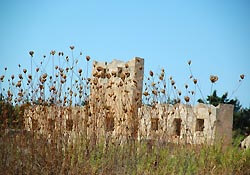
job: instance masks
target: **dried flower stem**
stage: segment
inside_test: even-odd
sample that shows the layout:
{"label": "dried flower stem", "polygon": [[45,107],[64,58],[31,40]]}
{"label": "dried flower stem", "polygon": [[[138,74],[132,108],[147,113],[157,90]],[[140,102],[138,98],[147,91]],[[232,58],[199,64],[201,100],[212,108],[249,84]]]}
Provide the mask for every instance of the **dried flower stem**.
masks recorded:
{"label": "dried flower stem", "polygon": [[231,99],[231,98],[238,90],[242,84],[242,82],[241,80],[235,90],[233,90],[233,91],[229,98],[227,99]]}
{"label": "dried flower stem", "polygon": [[[200,87],[198,83],[199,83],[198,81],[197,84],[196,84],[201,95],[203,101],[206,105],[206,101]],[[194,78],[191,68],[191,66],[187,66],[189,67],[189,69],[191,76],[193,76]]]}

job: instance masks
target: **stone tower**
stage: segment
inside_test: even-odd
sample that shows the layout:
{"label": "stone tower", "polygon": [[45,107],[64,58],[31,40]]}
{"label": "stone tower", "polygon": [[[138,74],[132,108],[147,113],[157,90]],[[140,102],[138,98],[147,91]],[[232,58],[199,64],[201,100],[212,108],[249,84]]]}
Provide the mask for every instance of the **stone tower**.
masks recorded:
{"label": "stone tower", "polygon": [[119,60],[114,60],[110,63],[96,62],[96,60],[93,64],[92,75],[90,94],[90,103],[92,114],[93,114],[91,123],[96,123],[94,127],[98,128],[98,134],[101,135],[108,132],[116,138],[124,139],[135,138],[137,137],[139,119],[138,118],[138,110],[142,103],[142,89],[143,85],[144,65],[144,59],[136,57],[131,60],[127,62],[117,61]]}

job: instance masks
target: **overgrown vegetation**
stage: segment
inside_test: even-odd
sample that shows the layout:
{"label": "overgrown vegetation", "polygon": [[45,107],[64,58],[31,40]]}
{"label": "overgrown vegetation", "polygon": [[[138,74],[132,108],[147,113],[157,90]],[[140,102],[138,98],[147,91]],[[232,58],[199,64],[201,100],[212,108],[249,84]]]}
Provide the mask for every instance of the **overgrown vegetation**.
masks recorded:
{"label": "overgrown vegetation", "polygon": [[211,146],[202,145],[196,146],[185,145],[161,144],[152,141],[138,142],[132,142],[121,145],[115,143],[91,145],[90,149],[86,150],[86,143],[83,137],[77,138],[74,144],[68,144],[61,142],[61,137],[59,140],[55,139],[49,144],[43,137],[38,138],[31,133],[21,131],[23,133],[12,133],[10,132],[1,138],[0,147],[0,165],[1,173],[6,174],[95,174],[250,174],[250,150],[242,150],[236,147],[231,146],[224,149],[219,145]]}
{"label": "overgrown vegetation", "polygon": [[[230,99],[226,93],[219,97],[213,89],[214,84],[218,81],[218,77],[214,75],[210,76],[211,86],[211,93],[205,100],[200,88],[198,79],[193,74],[191,68],[191,61],[187,62],[190,73],[188,80],[184,85],[184,90],[183,92],[177,87],[173,77],[167,78],[164,68],[159,75],[150,70],[149,76],[144,85],[143,102],[153,107],[160,103],[184,103],[192,105],[196,103],[196,93],[200,93],[202,99],[197,100],[199,102],[212,104],[216,107],[219,103],[234,104],[234,121],[233,125],[234,133],[234,144],[226,148],[219,144],[214,146],[200,145],[193,146],[189,145],[177,145],[149,140],[140,142],[132,139],[125,143],[121,144],[118,142],[107,141],[104,137],[102,142],[93,142],[93,138],[88,138],[85,134],[80,134],[75,138],[73,142],[68,142],[67,137],[56,130],[51,133],[50,139],[33,131],[24,131],[24,112],[27,107],[39,104],[46,106],[54,105],[63,106],[84,106],[87,110],[89,107],[89,88],[91,83],[94,83],[92,79],[88,78],[88,65],[91,59],[87,55],[84,60],[81,52],[76,56],[74,56],[74,46],[70,46],[71,52],[71,56],[65,56],[63,52],[58,52],[58,60],[56,57],[56,51],[52,50],[48,58],[45,55],[38,65],[34,58],[34,52],[30,50],[30,72],[18,64],[19,75],[11,75],[10,78],[6,78],[7,67],[4,74],[0,76],[0,172],[4,174],[121,174],[250,174],[250,150],[243,150],[238,147],[240,142],[246,135],[250,134],[250,109],[242,109],[240,102],[236,99]],[[83,70],[77,66],[83,59],[87,69]],[[244,75],[240,75],[240,83],[236,90],[241,85]],[[52,68],[49,72],[46,69],[49,62]],[[35,72],[33,69],[35,65]]]}

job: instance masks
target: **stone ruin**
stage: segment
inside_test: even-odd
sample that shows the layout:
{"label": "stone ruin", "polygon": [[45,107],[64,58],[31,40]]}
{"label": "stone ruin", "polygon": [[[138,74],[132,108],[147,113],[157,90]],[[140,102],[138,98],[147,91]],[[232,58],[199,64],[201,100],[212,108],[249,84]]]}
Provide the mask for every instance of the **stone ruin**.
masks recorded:
{"label": "stone ruin", "polygon": [[96,140],[107,138],[118,140],[122,142],[130,139],[145,140],[160,140],[166,142],[196,144],[213,144],[218,141],[223,141],[224,144],[230,144],[232,140],[233,105],[225,104],[221,104],[216,107],[205,104],[198,104],[194,106],[178,103],[174,105],[166,104],[158,104],[155,106],[146,105],[142,103],[142,97],[144,70],[144,59],[136,57],[127,62],[114,60],[111,63],[93,62],[92,76],[90,86],[90,94],[89,103],[84,106],[80,107],[44,106],[39,105],[30,107],[25,113],[25,129],[34,131],[51,136],[55,130],[65,135],[74,136],[81,133]]}
{"label": "stone ruin", "polygon": [[231,144],[232,138],[233,109],[233,105],[223,104],[218,105],[220,106],[215,107],[211,105],[201,104],[201,103],[194,106],[184,104],[168,105],[159,105],[154,109],[149,106],[142,106],[139,110],[140,121],[139,136],[141,138],[164,140],[168,142],[180,143],[197,144],[213,144],[218,141],[223,141],[224,144]]}

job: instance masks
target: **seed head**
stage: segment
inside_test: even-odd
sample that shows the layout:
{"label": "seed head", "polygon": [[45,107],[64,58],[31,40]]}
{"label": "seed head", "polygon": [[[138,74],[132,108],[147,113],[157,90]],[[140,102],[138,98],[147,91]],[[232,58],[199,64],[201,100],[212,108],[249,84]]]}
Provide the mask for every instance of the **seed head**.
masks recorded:
{"label": "seed head", "polygon": [[3,81],[5,76],[3,74],[0,78],[1,81]]}
{"label": "seed head", "polygon": [[163,77],[162,75],[158,77],[160,78],[158,79],[163,80],[164,76]]}
{"label": "seed head", "polygon": [[181,94],[181,91],[178,91],[178,95],[181,96],[182,92]]}
{"label": "seed head", "polygon": [[149,73],[152,78],[154,74],[153,71],[152,72],[151,69]]}
{"label": "seed head", "polygon": [[213,84],[214,83],[217,81],[218,81],[218,76],[212,75],[210,75],[210,80]]}
{"label": "seed head", "polygon": [[172,86],[176,83],[175,82],[174,80],[171,80],[171,84]]}
{"label": "seed head", "polygon": [[187,96],[185,96],[184,99],[187,103],[189,102],[190,98]]}
{"label": "seed head", "polygon": [[129,74],[131,73],[127,72],[125,73],[126,77],[129,77],[131,75]]}
{"label": "seed head", "polygon": [[32,79],[32,75],[28,75],[28,77],[31,81]]}
{"label": "seed head", "polygon": [[80,69],[78,71],[80,75],[82,73],[82,69]]}
{"label": "seed head", "polygon": [[54,56],[56,52],[55,50],[51,50],[50,54]]}
{"label": "seed head", "polygon": [[144,96],[148,96],[149,94],[146,90],[143,94]]}
{"label": "seed head", "polygon": [[65,80],[67,78],[66,74],[64,74],[63,77]]}
{"label": "seed head", "polygon": [[156,90],[152,90],[152,93],[155,95],[157,95],[157,91]]}
{"label": "seed head", "polygon": [[19,79],[23,79],[23,78],[22,74],[19,74]]}
{"label": "seed head", "polygon": [[194,84],[197,84],[198,79],[197,81],[197,79],[193,79]]}
{"label": "seed head", "polygon": [[16,85],[16,86],[20,88],[21,86],[21,81],[18,81]]}
{"label": "seed head", "polygon": [[74,50],[75,47],[74,46],[70,46],[70,49],[73,50]]}
{"label": "seed head", "polygon": [[[110,79],[111,78],[111,74],[109,73],[107,73],[106,76],[106,78]],[[88,82],[89,82],[89,81],[88,80]]]}
{"label": "seed head", "polygon": [[243,74],[241,74],[240,77],[242,80],[244,79],[245,75]]}
{"label": "seed head", "polygon": [[42,78],[46,79],[47,78],[47,74],[45,72],[42,76]]}
{"label": "seed head", "polygon": [[99,66],[97,67],[97,71],[102,71],[103,69],[103,67]]}
{"label": "seed head", "polygon": [[51,86],[50,89],[50,91],[55,91],[56,90],[55,86]]}
{"label": "seed head", "polygon": [[30,51],[29,53],[32,58],[34,54],[34,51]]}
{"label": "seed head", "polygon": [[86,60],[89,61],[90,61],[91,57],[90,59],[90,56],[86,56]]}

